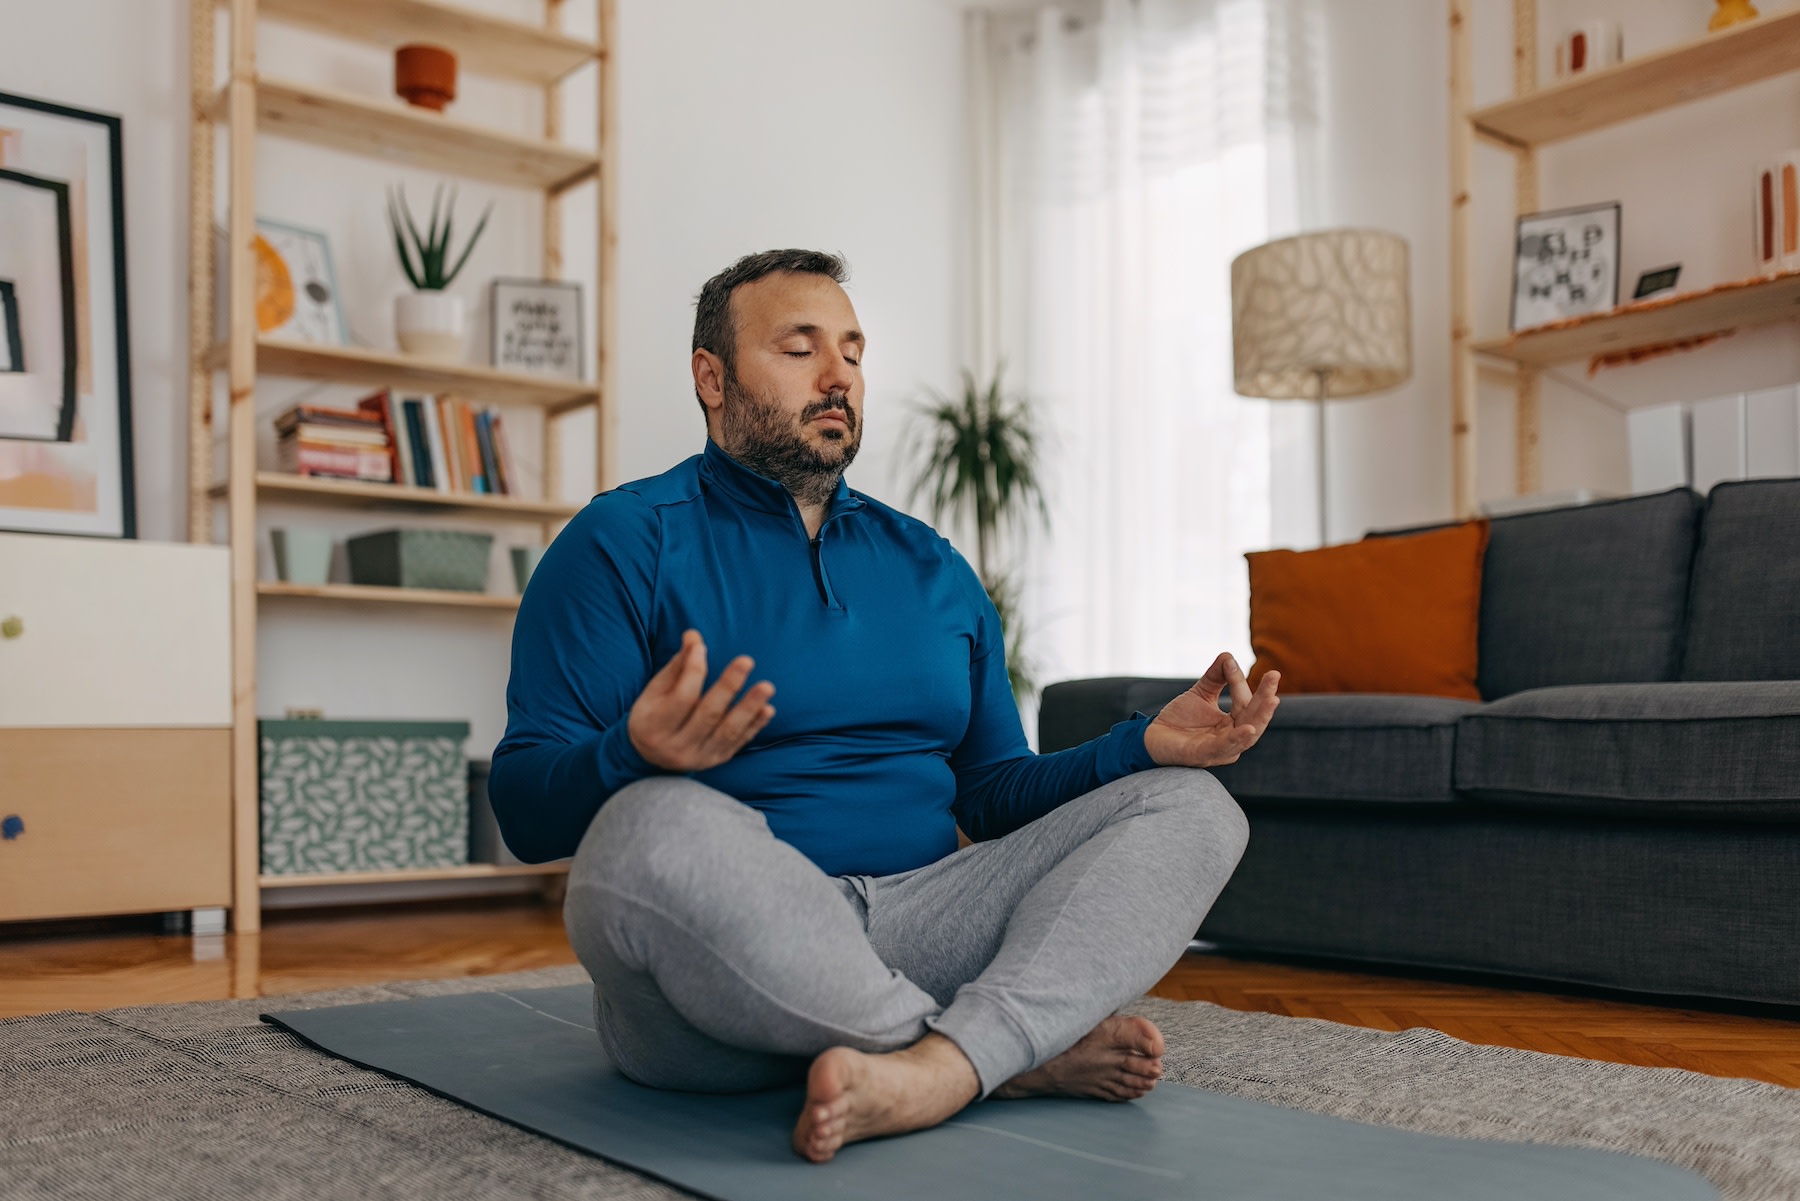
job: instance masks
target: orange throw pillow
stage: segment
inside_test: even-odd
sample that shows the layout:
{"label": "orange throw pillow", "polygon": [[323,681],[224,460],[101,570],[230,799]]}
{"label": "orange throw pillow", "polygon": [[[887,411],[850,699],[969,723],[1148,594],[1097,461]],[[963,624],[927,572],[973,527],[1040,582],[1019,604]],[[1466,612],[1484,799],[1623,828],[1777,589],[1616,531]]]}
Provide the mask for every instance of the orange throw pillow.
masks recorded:
{"label": "orange throw pillow", "polygon": [[1414,535],[1368,538],[1361,542],[1306,551],[1275,550],[1248,554],[1253,686],[1268,670],[1280,671],[1282,693],[1403,693],[1477,700],[1478,624],[1483,558],[1490,530],[1486,520]]}

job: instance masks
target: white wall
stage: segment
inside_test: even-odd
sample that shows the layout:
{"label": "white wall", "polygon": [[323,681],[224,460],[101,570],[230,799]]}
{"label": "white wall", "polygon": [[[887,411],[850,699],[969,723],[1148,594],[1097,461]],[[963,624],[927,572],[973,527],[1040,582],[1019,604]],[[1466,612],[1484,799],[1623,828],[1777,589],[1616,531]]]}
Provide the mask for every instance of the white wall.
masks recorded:
{"label": "white wall", "polygon": [[[1333,527],[1340,533],[1448,516],[1450,510],[1447,9],[1445,0],[1360,0],[1329,4],[1326,163],[1321,224],[1373,223],[1408,236],[1414,251],[1415,379],[1391,394],[1335,405],[1330,412]],[[1541,208],[1617,200],[1623,205],[1621,295],[1627,297],[1640,271],[1681,261],[1683,290],[1751,276],[1750,178],[1757,157],[1800,144],[1800,77],[1788,76],[1552,146],[1539,153]],[[1800,339],[1790,324],[1745,331],[1709,347],[1587,377],[1585,363],[1564,364],[1544,380],[1541,475],[1546,492],[1580,488],[1619,494],[1630,490],[1624,410],[1800,380]],[[1621,21],[1628,59],[1701,35],[1711,6],[1686,0],[1539,0],[1540,82],[1553,81],[1551,47],[1567,24],[1597,16]],[[1476,147],[1476,335],[1504,333],[1510,295],[1513,177],[1509,154]],[[1513,391],[1506,379],[1483,374],[1479,401],[1479,492],[1484,499],[1513,494]],[[1475,103],[1492,103],[1512,94],[1511,2],[1474,0]],[[1762,0],[1764,13],[1794,7],[1784,0]]]}
{"label": "white wall", "polygon": [[[879,496],[895,496],[891,470],[901,401],[925,384],[953,384],[960,354],[956,272],[962,229],[961,23],[954,5],[916,0],[759,0],[620,0],[620,470],[625,479],[657,472],[701,448],[704,433],[686,374],[693,296],[705,278],[742,253],[784,244],[841,250],[853,265],[852,293],[870,338],[868,446],[851,479]],[[176,540],[185,533],[187,174],[187,6],[184,0],[62,0],[51,6],[4,0],[0,88],[123,115],[140,536]],[[320,706],[333,716],[463,717],[474,723],[470,752],[484,755],[503,732],[507,618],[495,614],[267,601],[260,620],[258,712],[277,715],[288,705]],[[381,214],[382,188],[401,180],[419,205],[437,177],[267,137],[257,143],[261,213],[324,230],[331,238],[353,342],[391,347],[391,299],[403,286]],[[260,69],[379,99],[388,96],[391,67],[383,53],[273,25],[259,41]],[[461,186],[465,228],[489,199],[498,206],[489,231],[456,289],[475,303],[492,276],[536,274],[540,207],[528,193],[467,181]],[[300,509],[270,512],[262,533],[262,572],[272,574],[265,529],[285,521],[330,528],[340,535],[402,523],[493,529],[502,542],[531,540],[535,528]],[[529,134],[541,128],[540,102],[528,89],[465,77],[463,113]],[[573,274],[592,279],[592,189],[571,201],[565,255]],[[585,500],[593,477],[591,423],[571,421],[565,495]],[[257,398],[262,422],[297,399],[353,399],[356,394],[267,379]],[[460,0],[521,19],[539,19],[535,0]],[[572,0],[570,29],[591,29],[591,6]],[[570,96],[571,109],[592,113],[591,84]],[[507,590],[497,549],[494,591]]]}

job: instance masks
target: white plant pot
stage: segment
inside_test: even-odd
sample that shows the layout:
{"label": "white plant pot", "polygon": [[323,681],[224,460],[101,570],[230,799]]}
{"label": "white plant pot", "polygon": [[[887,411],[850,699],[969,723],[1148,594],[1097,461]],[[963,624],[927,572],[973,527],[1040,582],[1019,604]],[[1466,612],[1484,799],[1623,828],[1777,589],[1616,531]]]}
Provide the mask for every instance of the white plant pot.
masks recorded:
{"label": "white plant pot", "polygon": [[457,362],[462,360],[466,328],[466,320],[463,298],[439,291],[415,291],[397,296],[395,304],[395,325],[397,340],[406,353],[440,362]]}

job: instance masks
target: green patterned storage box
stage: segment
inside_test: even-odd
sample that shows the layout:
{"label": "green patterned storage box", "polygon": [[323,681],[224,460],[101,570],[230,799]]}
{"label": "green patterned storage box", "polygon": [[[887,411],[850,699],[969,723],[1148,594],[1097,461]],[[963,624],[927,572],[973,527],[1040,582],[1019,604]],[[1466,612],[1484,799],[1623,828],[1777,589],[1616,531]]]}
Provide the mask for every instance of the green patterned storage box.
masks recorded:
{"label": "green patterned storage box", "polygon": [[261,773],[261,871],[270,876],[458,866],[468,864],[469,820],[465,742],[471,728],[466,721],[261,720],[259,726]]}
{"label": "green patterned storage box", "polygon": [[493,534],[424,528],[409,528],[376,532],[347,539],[345,543],[351,582],[362,585],[482,592],[487,588]]}

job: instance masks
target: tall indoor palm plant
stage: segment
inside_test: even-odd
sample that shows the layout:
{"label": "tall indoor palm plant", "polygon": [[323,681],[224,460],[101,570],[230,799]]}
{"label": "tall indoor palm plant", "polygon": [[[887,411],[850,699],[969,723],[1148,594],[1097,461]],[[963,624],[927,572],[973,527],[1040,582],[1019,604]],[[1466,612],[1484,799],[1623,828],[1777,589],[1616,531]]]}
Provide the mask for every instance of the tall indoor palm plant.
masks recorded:
{"label": "tall indoor palm plant", "polygon": [[1001,544],[1006,533],[1020,533],[1032,517],[1047,527],[1048,509],[1040,478],[1039,436],[1027,401],[1003,393],[999,368],[985,385],[965,368],[961,395],[953,397],[932,391],[932,402],[917,409],[920,419],[912,443],[912,458],[918,468],[911,499],[927,503],[934,524],[943,525],[947,518],[975,533],[976,571],[1001,617],[1006,638],[1008,675],[1016,696],[1034,689],[1019,608],[1021,590],[1016,568],[1002,565]]}

